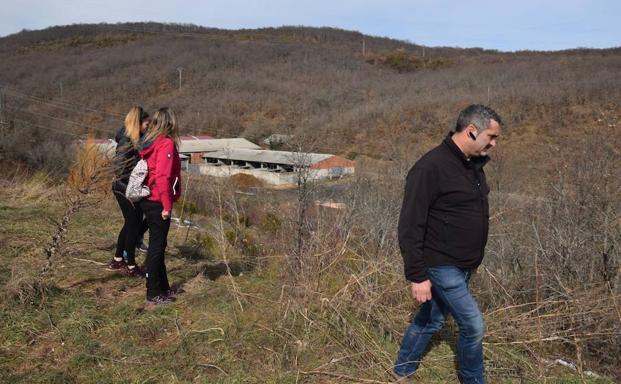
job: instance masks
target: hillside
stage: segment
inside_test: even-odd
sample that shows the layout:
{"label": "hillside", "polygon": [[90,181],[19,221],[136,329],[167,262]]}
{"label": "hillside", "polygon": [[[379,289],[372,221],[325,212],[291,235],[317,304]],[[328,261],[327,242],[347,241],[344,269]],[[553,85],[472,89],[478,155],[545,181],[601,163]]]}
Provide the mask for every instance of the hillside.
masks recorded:
{"label": "hillside", "polygon": [[[405,175],[415,160],[441,140],[462,108],[477,101],[490,104],[504,117],[506,128],[486,170],[490,187],[490,233],[485,260],[472,284],[488,325],[484,343],[489,383],[611,383],[621,380],[621,221],[621,49],[507,53],[477,49],[434,48],[342,30],[295,27],[229,31],[192,26],[144,23],[77,25],[23,32],[0,39],[0,133],[0,287],[0,375],[9,382],[297,383],[390,382],[389,369],[414,305],[408,297],[395,233]],[[175,107],[181,118],[182,132],[226,137],[240,135],[255,141],[272,133],[295,134],[297,149],[338,153],[356,161],[356,177],[287,191],[258,188],[243,180],[218,181],[184,173],[185,193],[173,216],[193,221],[197,227],[173,229],[167,256],[172,281],[186,290],[175,304],[153,310],[144,307],[142,283],[104,272],[122,217],[109,193],[108,167],[89,148],[71,145],[77,137],[111,137],[129,107],[137,103],[151,110],[164,105]],[[455,327],[451,324],[427,354],[420,375],[424,383],[456,383],[453,350]],[[323,209],[316,201],[339,202],[342,210]]]}
{"label": "hillside", "polygon": [[[436,142],[453,122],[454,116],[464,105],[474,102],[488,103],[503,113],[510,134],[528,131],[534,136],[558,137],[589,121],[604,107],[621,99],[621,49],[506,53],[477,49],[431,48],[342,30],[289,27],[270,29],[229,31],[182,25],[151,24],[77,25],[21,33],[0,39],[0,76],[7,119],[13,120],[19,135],[9,135],[2,149],[25,152],[19,154],[39,166],[44,163],[27,152],[55,153],[49,141],[61,130],[83,135],[88,128],[101,137],[110,137],[129,107],[137,103],[151,109],[164,105],[172,106],[179,112],[185,133],[204,133],[219,137],[241,135],[254,141],[273,133],[296,134],[322,151],[389,159],[392,151],[408,150],[406,144],[416,142]],[[24,147],[22,138],[24,133],[34,139]],[[46,143],[37,140],[38,134],[44,134]],[[54,141],[66,142],[69,138],[65,136]],[[181,68],[181,88],[177,68]]]}

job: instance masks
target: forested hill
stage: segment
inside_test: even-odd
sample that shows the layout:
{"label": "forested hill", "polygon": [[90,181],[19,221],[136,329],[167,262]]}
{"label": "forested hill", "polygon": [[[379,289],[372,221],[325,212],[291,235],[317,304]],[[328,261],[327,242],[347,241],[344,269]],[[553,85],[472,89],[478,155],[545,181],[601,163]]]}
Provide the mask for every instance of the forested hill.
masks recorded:
{"label": "forested hill", "polygon": [[184,132],[208,134],[221,137],[241,135],[255,141],[272,133],[294,134],[308,138],[318,150],[389,159],[391,151],[405,143],[425,137],[434,141],[447,130],[459,109],[473,102],[488,103],[500,111],[513,131],[525,129],[554,136],[558,131],[592,119],[593,114],[621,98],[621,49],[507,53],[471,48],[424,47],[412,43],[330,28],[288,27],[230,31],[187,25],[146,23],[59,26],[39,31],[25,31],[0,39],[0,84],[2,88],[4,118],[12,127],[2,149],[19,157],[30,162],[45,162],[30,157],[43,145],[48,154],[75,135],[83,135],[88,129],[100,137],[110,137],[130,106],[138,104],[151,109],[165,105],[174,107],[180,115]]}

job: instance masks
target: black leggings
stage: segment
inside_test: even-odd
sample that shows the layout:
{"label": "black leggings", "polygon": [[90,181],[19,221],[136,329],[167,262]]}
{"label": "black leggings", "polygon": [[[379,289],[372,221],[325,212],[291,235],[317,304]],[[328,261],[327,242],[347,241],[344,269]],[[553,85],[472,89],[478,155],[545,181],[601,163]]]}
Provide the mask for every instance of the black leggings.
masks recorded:
{"label": "black leggings", "polygon": [[151,201],[144,199],[140,202],[140,206],[146,217],[149,229],[149,242],[146,263],[146,275],[147,297],[149,299],[159,295],[165,295],[170,290],[165,263],[165,251],[167,244],[167,237],[170,226],[171,219],[164,220],[161,215],[164,206],[159,202]]}
{"label": "black leggings", "polygon": [[112,191],[122,212],[124,219],[124,224],[118,236],[116,252],[114,257],[123,257],[123,251],[125,251],[127,255],[127,265],[135,265],[135,253],[136,243],[141,231],[143,213],[138,203],[132,203],[121,193],[116,191]]}

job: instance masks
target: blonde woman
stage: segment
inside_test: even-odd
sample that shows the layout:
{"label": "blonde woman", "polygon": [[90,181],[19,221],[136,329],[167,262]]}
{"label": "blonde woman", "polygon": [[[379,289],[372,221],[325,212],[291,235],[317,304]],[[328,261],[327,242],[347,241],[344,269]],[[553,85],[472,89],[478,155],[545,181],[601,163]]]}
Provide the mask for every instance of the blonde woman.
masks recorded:
{"label": "blonde woman", "polygon": [[113,192],[124,218],[124,223],[118,237],[115,255],[108,265],[109,270],[124,270],[131,277],[144,277],[143,273],[135,262],[135,252],[137,240],[144,232],[142,222],[142,212],[139,206],[129,201],[125,196],[128,180],[132,170],[139,159],[138,148],[141,137],[147,129],[149,122],[149,115],[142,107],[136,106],[131,108],[124,120],[124,125],[116,133],[115,140],[117,144],[114,161],[115,169],[115,179],[112,186]]}
{"label": "blonde woman", "polygon": [[152,193],[140,202],[140,206],[146,217],[149,229],[149,244],[147,253],[146,266],[147,303],[156,305],[169,303],[173,301],[165,265],[165,252],[173,203],[178,200],[181,192],[181,165],[178,150],[179,138],[177,118],[173,110],[168,108],[161,108],[153,115],[139,155],[146,160],[148,167],[147,183]]}

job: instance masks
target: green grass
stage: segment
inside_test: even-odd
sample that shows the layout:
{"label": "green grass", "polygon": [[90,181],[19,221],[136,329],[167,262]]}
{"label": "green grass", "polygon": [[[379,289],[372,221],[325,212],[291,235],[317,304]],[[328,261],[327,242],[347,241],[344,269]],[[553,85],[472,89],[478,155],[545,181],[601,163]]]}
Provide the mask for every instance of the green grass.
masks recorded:
{"label": "green grass", "polygon": [[[328,304],[324,299],[339,291],[346,282],[341,276],[324,276],[325,291],[315,294],[301,293],[290,290],[281,258],[270,259],[263,267],[236,277],[222,276],[212,281],[199,272],[220,260],[189,259],[175,253],[184,236],[171,231],[167,261],[171,283],[183,286],[185,291],[175,304],[153,308],[145,307],[145,283],[105,270],[105,263],[111,258],[121,218],[116,206],[109,196],[100,203],[83,209],[71,221],[63,250],[53,261],[53,268],[42,281],[38,276],[43,257],[43,250],[55,225],[45,217],[59,218],[64,211],[60,198],[43,198],[35,193],[19,199],[11,199],[16,190],[0,191],[0,219],[3,223],[0,235],[0,283],[4,287],[0,311],[0,372],[3,383],[318,383],[354,382],[358,379],[391,380],[386,373],[398,349],[398,342],[385,328],[406,328],[406,319],[366,319],[354,298]],[[532,362],[521,352],[510,348],[486,347],[490,383],[537,383]],[[448,330],[433,345],[417,375],[417,380],[426,383],[456,383],[452,332]],[[577,377],[564,371],[549,378],[548,383],[581,383]],[[587,383],[612,383],[605,379],[586,379]],[[346,256],[344,263],[355,269],[357,265]],[[238,261],[239,256],[231,252],[229,259]],[[139,253],[138,262],[145,258]]]}

